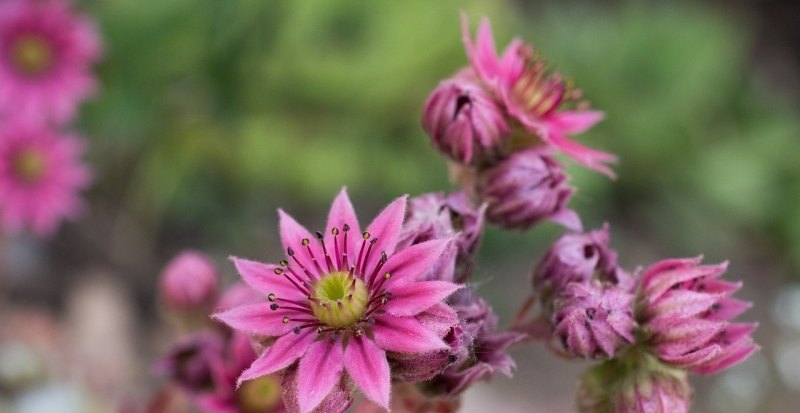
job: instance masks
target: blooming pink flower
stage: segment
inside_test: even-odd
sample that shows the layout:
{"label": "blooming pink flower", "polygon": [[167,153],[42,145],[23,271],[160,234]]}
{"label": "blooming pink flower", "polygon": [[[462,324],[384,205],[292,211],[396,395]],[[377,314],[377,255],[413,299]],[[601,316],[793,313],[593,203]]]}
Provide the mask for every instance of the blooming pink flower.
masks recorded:
{"label": "blooming pink flower", "polygon": [[212,260],[204,254],[196,251],[186,250],[174,257],[163,270],[160,281],[160,291],[164,304],[171,309],[181,311],[197,311],[202,312],[210,307],[217,298],[218,288],[218,277],[217,270]]}
{"label": "blooming pink flower", "polygon": [[548,219],[576,231],[582,228],[579,216],[566,206],[575,190],[568,185],[568,177],[557,160],[539,149],[528,149],[513,154],[492,167],[481,172],[478,191],[481,199],[488,203],[487,216],[490,222],[507,229],[527,229],[543,220]]}
{"label": "blooming pink flower", "polygon": [[758,325],[754,323],[738,323],[730,321],[752,305],[748,302],[732,298],[732,294],[741,288],[742,284],[724,281],[718,278],[727,270],[727,262],[716,265],[700,265],[701,257],[690,259],[672,259],[659,262],[646,269],[641,278],[640,295],[643,307],[642,324],[651,336],[650,343],[663,361],[686,368],[700,374],[713,374],[743,361],[759,348],[752,340],[751,334]]}
{"label": "blooming pink flower", "polygon": [[568,284],[565,290],[555,299],[554,334],[559,338],[564,350],[572,355],[585,358],[608,357],[613,357],[621,347],[634,341],[633,293],[612,285],[603,285],[599,282],[579,283]]}
{"label": "blooming pink flower", "polygon": [[99,59],[101,52],[100,42],[94,27],[89,21],[74,14],[70,9],[70,0],[9,0],[0,5],[0,115],[51,120],[61,123],[70,120],[75,114],[77,104],[95,90],[95,80],[90,70],[92,64]]}
{"label": "blooming pink flower", "polygon": [[288,256],[278,266],[234,258],[234,262],[246,283],[266,296],[269,302],[235,308],[214,316],[236,330],[260,336],[276,337],[275,341],[239,378],[239,383],[296,366],[297,370],[292,392],[302,413],[312,411],[341,381],[345,373],[366,396],[385,408],[389,407],[390,371],[386,353],[418,353],[447,348],[440,335],[424,326],[414,317],[440,302],[459,287],[447,281],[418,281],[439,258],[450,240],[435,240],[422,243],[398,251],[396,247],[405,212],[406,197],[394,201],[381,212],[363,233],[346,192],[342,191],[332,204],[325,232],[315,237],[286,213],[279,211],[281,239]]}
{"label": "blooming pink flower", "polygon": [[[477,75],[503,101],[507,112],[528,131],[537,135],[546,143],[558,149],[587,167],[613,177],[615,173],[605,164],[616,162],[616,156],[586,147],[572,140],[567,136],[585,132],[603,118],[603,113],[584,109],[585,103],[579,102],[580,92],[572,88],[571,84],[559,74],[550,72],[543,60],[534,53],[532,47],[515,37],[501,56],[497,54],[489,21],[485,18],[481,21],[474,44],[471,38],[468,22],[465,14],[462,18],[462,34],[467,54]],[[575,109],[565,109],[572,104]]]}
{"label": "blooming pink flower", "polygon": [[423,112],[423,127],[431,138],[434,146],[443,153],[455,160],[467,164],[480,164],[499,155],[505,137],[509,134],[509,129],[505,121],[503,110],[493,98],[476,80],[471,70],[467,69],[450,79],[441,82],[429,97]]}
{"label": "blooming pink flower", "polygon": [[43,236],[51,234],[63,218],[76,218],[83,204],[76,193],[90,183],[90,174],[87,168],[79,162],[78,158],[84,149],[83,141],[74,135],[60,135],[44,127],[17,121],[8,121],[0,125],[0,217],[4,231],[16,232],[27,226],[36,233]]}

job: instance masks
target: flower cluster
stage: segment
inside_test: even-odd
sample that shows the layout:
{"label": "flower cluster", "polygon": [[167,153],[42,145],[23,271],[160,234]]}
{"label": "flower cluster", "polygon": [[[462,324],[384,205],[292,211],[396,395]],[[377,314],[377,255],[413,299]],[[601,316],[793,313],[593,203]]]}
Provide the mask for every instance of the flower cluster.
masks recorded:
{"label": "flower cluster", "polygon": [[63,219],[75,218],[80,211],[82,204],[77,194],[90,183],[90,173],[78,160],[85,148],[80,137],[60,130],[76,116],[78,104],[95,90],[96,82],[90,67],[100,58],[101,50],[99,38],[91,22],[75,14],[68,0],[7,0],[0,5],[0,223],[5,231],[14,232],[27,228],[42,236],[52,233]]}
{"label": "flower cluster", "polygon": [[[464,19],[464,41],[471,64],[433,90],[424,110],[422,123],[435,148],[447,157],[460,191],[397,198],[363,228],[344,188],[333,201],[324,229],[313,233],[279,209],[279,233],[285,255],[272,264],[240,258],[231,259],[244,283],[218,298],[216,270],[212,262],[197,252],[184,253],[169,263],[161,278],[163,305],[188,326],[196,322],[191,315],[214,309],[212,326],[208,320],[171,350],[158,366],[186,391],[201,410],[212,413],[291,412],[341,413],[355,403],[357,412],[457,411],[461,403],[460,395],[474,383],[501,374],[510,376],[516,367],[507,350],[514,345],[542,340],[558,355],[596,362],[581,376],[577,407],[585,413],[679,413],[688,411],[692,393],[687,373],[713,374],[741,362],[758,349],[750,337],[756,325],[731,321],[751,305],[732,296],[742,285],[720,279],[728,264],[700,265],[700,259],[665,260],[634,274],[623,269],[611,244],[609,225],[583,233],[580,216],[566,205],[574,191],[562,164],[553,156],[562,153],[595,170],[614,176],[607,164],[616,160],[612,155],[582,146],[568,137],[589,130],[603,115],[588,109],[579,92],[559,74],[551,71],[531,47],[516,39],[498,56],[488,22],[483,20],[473,43]],[[569,229],[555,241],[532,271],[533,294],[522,306],[512,327],[504,330],[488,302],[480,297],[473,281],[485,221],[506,229],[529,229],[546,218]]]}

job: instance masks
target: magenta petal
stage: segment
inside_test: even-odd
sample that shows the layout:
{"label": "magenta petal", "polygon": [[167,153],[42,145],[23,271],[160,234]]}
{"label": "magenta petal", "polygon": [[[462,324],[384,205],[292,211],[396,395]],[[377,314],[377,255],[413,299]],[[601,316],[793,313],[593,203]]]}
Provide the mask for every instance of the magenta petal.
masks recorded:
{"label": "magenta petal", "polygon": [[371,239],[378,239],[373,246],[374,253],[370,256],[365,268],[374,268],[381,256],[380,252],[385,252],[388,256],[394,253],[398,240],[403,221],[404,221],[407,196],[404,196],[397,199],[384,208],[368,227],[366,231],[370,234]]}
{"label": "magenta petal", "polygon": [[604,174],[613,179],[616,175],[605,163],[613,163],[617,162],[616,156],[612,154],[587,147],[569,138],[562,133],[550,130],[543,135],[543,139],[567,155],[588,168],[595,170]]}
{"label": "magenta petal", "polygon": [[291,365],[294,361],[303,356],[317,336],[315,329],[308,328],[297,334],[289,333],[277,339],[273,345],[266,349],[262,355],[247,369],[241,374],[237,381],[237,387],[244,381],[251,379],[256,378],[279,371]]}
{"label": "magenta petal", "polygon": [[283,309],[272,311],[267,303],[260,303],[237,307],[221,312],[215,314],[211,317],[222,322],[234,329],[245,333],[271,337],[274,336],[281,336],[291,331],[296,324],[295,322],[283,323],[283,317],[295,315],[293,311],[287,311]]}
{"label": "magenta petal", "polygon": [[759,345],[751,344],[750,345],[742,346],[724,355],[717,360],[699,367],[692,369],[693,372],[703,375],[709,375],[714,374],[746,360],[751,354],[760,349]]}
{"label": "magenta petal", "polygon": [[373,329],[374,338],[379,347],[388,351],[402,353],[419,353],[437,350],[443,350],[449,348],[435,332],[427,328],[421,323],[415,319],[410,317],[402,317],[384,316],[376,319]]}
{"label": "magenta petal", "polygon": [[697,292],[689,290],[676,290],[665,293],[651,308],[657,314],[663,314],[664,317],[674,317],[687,318],[695,316],[710,309],[715,303],[721,299],[720,295]]}
{"label": "magenta petal", "polygon": [[439,239],[420,243],[404,249],[397,253],[392,255],[384,266],[381,272],[391,274],[391,278],[386,281],[385,285],[388,289],[390,286],[415,281],[428,272],[439,259],[450,241],[449,239]]}
{"label": "magenta petal", "polygon": [[[345,226],[349,226],[347,246],[348,263],[354,263],[356,258],[355,254],[360,243],[361,233],[360,226],[353,206],[347,193],[346,188],[343,188],[332,204],[328,217],[327,225],[325,229],[325,242],[329,249],[329,253],[333,255],[335,250],[335,246],[334,239],[336,238],[338,243],[339,251],[344,252],[343,243]],[[334,227],[340,232],[335,238],[331,231]]]}
{"label": "magenta petal", "polygon": [[597,123],[603,119],[605,115],[600,111],[585,110],[581,111],[563,111],[553,114],[549,121],[553,126],[558,128],[562,133],[571,134],[579,134],[587,131]]}
{"label": "magenta petal", "polygon": [[721,347],[717,345],[710,345],[689,353],[676,355],[674,356],[662,354],[660,356],[661,359],[676,365],[686,367],[691,366],[702,365],[718,356],[722,351]]}
{"label": "magenta petal", "polygon": [[[287,254],[290,248],[294,253],[294,256],[311,274],[319,276],[321,271],[319,270],[318,265],[324,265],[324,257],[321,247],[317,241],[316,237],[284,211],[279,209],[279,223],[282,243]],[[316,265],[309,253],[309,248],[314,256],[319,260],[323,261]],[[286,258],[289,259],[291,268],[296,266],[290,256]],[[302,270],[296,267],[295,271],[298,275],[302,275]],[[304,239],[309,239],[307,247],[302,244]]]}
{"label": "magenta petal", "polygon": [[338,342],[324,339],[313,343],[299,362],[298,382],[297,386],[298,402],[301,413],[312,412],[326,396],[330,393],[340,380],[344,367],[342,349]]}
{"label": "magenta petal", "polygon": [[583,232],[583,227],[582,222],[579,215],[573,210],[569,209],[561,209],[548,217],[549,220],[562,226],[572,231],[577,232]]}
{"label": "magenta petal", "polygon": [[417,281],[419,282],[406,283],[392,287],[390,291],[392,295],[388,300],[384,308],[388,313],[398,316],[412,316],[426,310],[432,306],[440,302],[445,298],[457,290],[461,288],[461,286],[444,281]]}
{"label": "magenta petal", "polygon": [[389,410],[390,379],[390,371],[385,352],[376,346],[374,342],[364,336],[350,339],[344,353],[345,369],[351,378],[361,390],[367,398],[382,406],[385,410]]}
{"label": "magenta petal", "polygon": [[304,294],[291,284],[284,276],[276,274],[275,270],[281,267],[271,264],[267,264],[240,258],[230,257],[242,278],[250,287],[266,296],[270,294],[274,294],[279,297],[294,299],[300,299],[304,298]]}

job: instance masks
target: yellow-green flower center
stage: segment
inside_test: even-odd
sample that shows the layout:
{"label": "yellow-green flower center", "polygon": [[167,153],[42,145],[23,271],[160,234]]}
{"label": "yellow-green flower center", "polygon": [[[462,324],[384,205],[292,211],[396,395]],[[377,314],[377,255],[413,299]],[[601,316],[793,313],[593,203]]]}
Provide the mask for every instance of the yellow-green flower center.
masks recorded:
{"label": "yellow-green flower center", "polygon": [[52,67],[54,54],[52,47],[42,36],[36,35],[22,35],[11,44],[11,60],[14,66],[24,74],[29,75],[39,75],[45,73]]}
{"label": "yellow-green flower center", "polygon": [[345,272],[332,272],[316,282],[311,306],[314,314],[320,322],[336,328],[342,328],[354,325],[365,313],[369,296],[367,287],[363,281]]}
{"label": "yellow-green flower center", "polygon": [[46,164],[44,156],[38,151],[30,149],[25,149],[16,154],[12,166],[14,174],[23,181],[29,183],[35,183],[46,173]]}
{"label": "yellow-green flower center", "polygon": [[240,410],[247,413],[263,413],[271,411],[277,407],[281,400],[281,391],[280,382],[278,378],[272,375],[268,375],[256,379],[245,381],[237,391],[237,398]]}

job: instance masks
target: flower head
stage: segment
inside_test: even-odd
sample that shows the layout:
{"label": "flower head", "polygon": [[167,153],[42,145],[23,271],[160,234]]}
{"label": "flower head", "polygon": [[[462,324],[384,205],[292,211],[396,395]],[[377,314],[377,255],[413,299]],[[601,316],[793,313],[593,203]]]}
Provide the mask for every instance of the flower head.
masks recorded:
{"label": "flower head", "polygon": [[165,305],[174,310],[192,312],[202,312],[210,308],[217,296],[218,290],[218,277],[217,270],[212,260],[200,252],[188,250],[180,253],[169,262],[162,272],[160,282],[160,294]]}
{"label": "flower head", "polygon": [[78,158],[83,151],[84,145],[81,139],[72,135],[61,135],[44,127],[13,120],[0,125],[0,218],[4,230],[14,232],[30,227],[36,234],[44,236],[51,234],[63,218],[76,218],[81,209],[82,204],[77,192],[87,186],[90,181],[90,174],[87,168],[81,164]]}
{"label": "flower head", "polygon": [[266,296],[268,301],[218,313],[214,316],[238,331],[277,339],[239,378],[240,383],[289,368],[297,368],[293,391],[300,411],[311,412],[339,385],[345,373],[366,396],[385,408],[389,406],[390,371],[387,353],[419,353],[448,348],[438,334],[423,325],[414,317],[437,304],[459,287],[445,281],[419,281],[437,261],[451,240],[432,240],[400,250],[396,248],[405,212],[405,198],[398,199],[385,208],[363,233],[345,190],[333,202],[325,232],[313,235],[287,214],[280,210],[280,230],[287,257],[276,266],[235,258],[234,263],[246,283]]}
{"label": "flower head", "polygon": [[672,259],[659,262],[646,269],[641,277],[640,298],[640,319],[649,337],[649,342],[654,348],[661,360],[674,365],[684,367],[700,374],[713,374],[743,361],[759,348],[752,340],[751,334],[757,325],[753,323],[738,323],[730,321],[750,307],[752,303],[732,298],[732,294],[741,288],[742,284],[725,281],[718,278],[727,270],[727,263],[715,265],[700,265],[701,257],[690,259]]}
{"label": "flower head", "polygon": [[37,1],[31,0],[9,0],[0,6],[0,115],[13,115],[31,119],[65,122],[74,116],[77,104],[95,89],[95,81],[90,70],[92,64],[98,60],[101,52],[100,42],[93,25],[83,18],[75,15],[70,9],[70,1],[54,0]]}
{"label": "flower head", "polygon": [[589,283],[572,283],[555,299],[554,333],[560,340],[564,350],[572,355],[586,358],[613,357],[621,347],[634,341],[633,294],[620,287],[604,285],[598,282]]}
{"label": "flower head", "polygon": [[549,145],[561,151],[586,166],[610,176],[615,174],[606,164],[615,162],[617,157],[608,153],[588,148],[570,139],[568,135],[583,133],[603,118],[602,112],[586,110],[587,104],[581,100],[581,92],[573,87],[571,83],[559,74],[550,70],[542,58],[518,38],[513,39],[501,56],[496,51],[491,28],[488,19],[483,19],[480,24],[475,41],[472,40],[466,15],[462,19],[462,35],[468,57],[475,72],[484,84],[501,99],[507,112],[527,130]]}
{"label": "flower head", "polygon": [[541,150],[535,149],[528,149],[513,154],[492,167],[481,172],[478,192],[482,200],[488,203],[487,217],[493,224],[509,229],[526,229],[546,219],[556,222],[574,230],[581,230],[581,220],[575,212],[566,207],[574,191],[568,184],[568,177],[558,161]]}
{"label": "flower head", "polygon": [[437,239],[451,238],[455,241],[449,244],[438,263],[432,267],[428,274],[422,278],[426,280],[462,281],[469,272],[473,264],[473,257],[482,236],[486,204],[477,208],[462,191],[446,195],[434,193],[421,195],[410,199],[398,244],[398,249],[403,249],[419,243]]}
{"label": "flower head", "polygon": [[504,118],[504,111],[492,97],[479,83],[470,69],[466,69],[450,79],[441,82],[428,99],[423,112],[423,126],[437,149],[454,160],[466,164],[480,164],[495,157],[499,154],[509,130]]}

